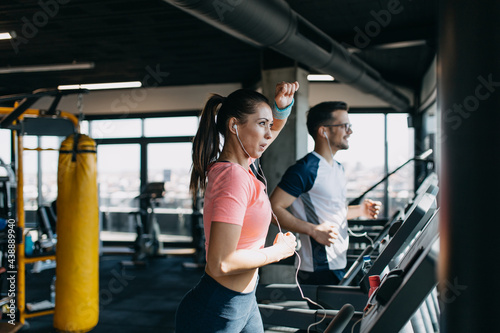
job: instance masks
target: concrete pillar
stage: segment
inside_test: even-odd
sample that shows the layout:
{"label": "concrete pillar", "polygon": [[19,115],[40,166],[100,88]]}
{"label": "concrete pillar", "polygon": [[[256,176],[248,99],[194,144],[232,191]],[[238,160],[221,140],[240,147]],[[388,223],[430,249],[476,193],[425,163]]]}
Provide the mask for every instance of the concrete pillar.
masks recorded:
{"label": "concrete pillar", "polygon": [[[306,124],[306,113],[309,108],[308,96],[309,96],[307,76],[308,73],[303,69],[296,67],[283,68],[267,70],[263,70],[262,75],[262,84],[263,94],[269,98],[270,102],[274,101],[275,89],[276,84],[282,81],[291,82],[298,81],[300,86],[299,90],[295,96],[295,102],[290,116],[285,126],[278,137],[262,156],[261,161],[261,165],[267,180],[269,195],[274,190],[287,168],[307,153],[307,139],[308,134]],[[260,283],[295,283],[295,271],[293,265],[289,264],[276,264],[264,267],[260,271]],[[273,223],[269,231],[266,243],[268,245],[272,244],[278,229]]]}
{"label": "concrete pillar", "polygon": [[498,317],[500,290],[497,282],[500,275],[500,265],[498,265],[500,221],[496,206],[500,199],[500,134],[500,37],[498,21],[500,14],[500,5],[499,1],[440,0],[439,8],[438,80],[438,103],[442,130],[437,139],[442,149],[442,165],[440,169],[440,233],[441,243],[439,263],[439,287],[442,306],[441,332],[465,333],[472,332],[490,332],[499,326]]}
{"label": "concrete pillar", "polygon": [[303,69],[296,67],[267,70],[262,71],[262,84],[263,94],[269,98],[270,102],[274,101],[275,89],[276,84],[281,81],[290,82],[298,81],[300,86],[299,90],[295,96],[295,103],[292,109],[292,112],[284,128],[278,137],[262,156],[261,163],[267,179],[269,192],[272,193],[286,169],[296,161],[307,153],[307,146],[308,134],[306,124],[306,113],[309,109],[309,85],[307,79],[307,72]]}

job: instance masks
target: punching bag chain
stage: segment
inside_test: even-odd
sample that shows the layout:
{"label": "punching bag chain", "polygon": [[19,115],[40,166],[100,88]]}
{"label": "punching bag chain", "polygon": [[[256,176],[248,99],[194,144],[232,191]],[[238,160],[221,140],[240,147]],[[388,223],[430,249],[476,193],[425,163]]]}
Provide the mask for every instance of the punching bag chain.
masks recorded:
{"label": "punching bag chain", "polygon": [[83,120],[83,95],[81,92],[79,95],[78,93],[77,104],[78,114],[79,126]]}

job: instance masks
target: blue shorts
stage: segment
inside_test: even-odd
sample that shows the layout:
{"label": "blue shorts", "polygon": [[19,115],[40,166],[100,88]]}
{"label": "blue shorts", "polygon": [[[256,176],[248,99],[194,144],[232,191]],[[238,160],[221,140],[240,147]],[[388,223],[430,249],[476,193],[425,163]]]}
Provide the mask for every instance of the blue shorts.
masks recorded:
{"label": "blue shorts", "polygon": [[242,293],[234,291],[223,286],[208,275],[204,274],[198,284],[186,294],[178,307],[176,315],[176,333],[243,333],[264,333],[262,321],[256,300],[255,294],[255,290],[249,293]]}

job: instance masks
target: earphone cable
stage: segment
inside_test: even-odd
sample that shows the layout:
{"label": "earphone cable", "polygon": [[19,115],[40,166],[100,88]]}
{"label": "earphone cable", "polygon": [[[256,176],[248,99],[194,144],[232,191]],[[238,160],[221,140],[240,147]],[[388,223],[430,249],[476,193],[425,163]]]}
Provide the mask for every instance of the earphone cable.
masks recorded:
{"label": "earphone cable", "polygon": [[[298,261],[296,270],[295,275],[295,281],[301,295],[302,299],[306,300],[322,309],[324,311],[324,315],[320,320],[309,325],[307,329],[307,333],[309,333],[311,328],[318,325],[326,319],[326,311],[324,307],[316,302],[305,296],[301,287],[298,280],[298,273],[300,269],[301,263],[301,258],[295,248],[292,249],[290,245],[285,242],[286,245],[296,254]],[[268,194],[267,180],[261,167],[260,163],[258,163],[258,169],[256,169],[257,173],[264,181],[265,189]],[[236,125],[234,125],[234,130],[235,128],[237,138],[243,150],[250,159],[251,157],[244,147],[239,137],[238,131]],[[279,230],[279,233],[282,233],[282,229],[277,217],[271,209],[272,216],[275,220]],[[333,152],[332,157],[333,159]]]}

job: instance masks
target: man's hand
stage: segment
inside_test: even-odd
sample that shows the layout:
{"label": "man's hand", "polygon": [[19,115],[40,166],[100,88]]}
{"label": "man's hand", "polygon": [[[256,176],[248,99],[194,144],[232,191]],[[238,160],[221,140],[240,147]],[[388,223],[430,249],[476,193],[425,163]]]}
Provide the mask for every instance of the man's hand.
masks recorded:
{"label": "man's hand", "polygon": [[296,81],[292,83],[281,82],[276,85],[275,96],[275,102],[279,109],[284,109],[291,104],[294,97],[295,92],[299,89],[299,83]]}
{"label": "man's hand", "polygon": [[336,227],[335,226],[328,223],[321,223],[323,224],[315,225],[313,232],[310,236],[314,238],[317,242],[323,245],[328,246],[332,245],[338,237],[338,231]]}
{"label": "man's hand", "polygon": [[370,199],[365,199],[362,204],[360,208],[361,208],[361,215],[367,218],[374,219],[378,217],[382,203],[378,201],[374,201]]}

